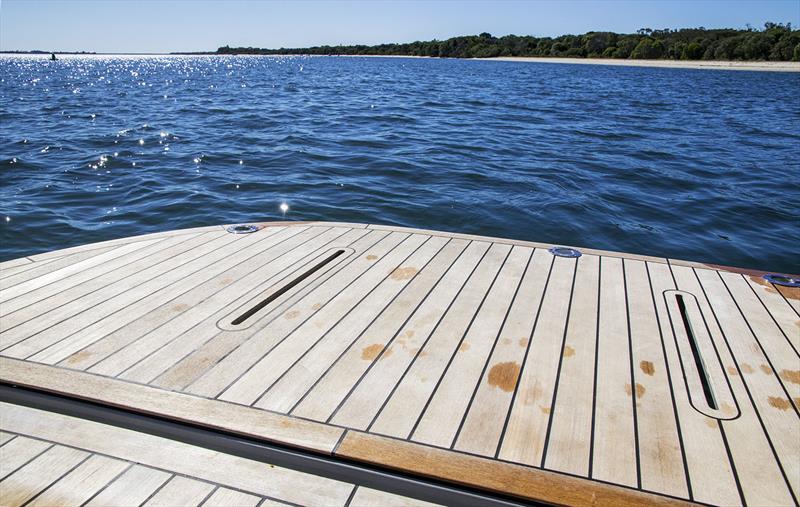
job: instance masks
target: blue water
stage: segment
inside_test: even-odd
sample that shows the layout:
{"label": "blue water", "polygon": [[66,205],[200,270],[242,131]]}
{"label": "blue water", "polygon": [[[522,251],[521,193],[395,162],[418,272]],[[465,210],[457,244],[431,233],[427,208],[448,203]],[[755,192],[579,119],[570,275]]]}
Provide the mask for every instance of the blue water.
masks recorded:
{"label": "blue water", "polygon": [[32,57],[0,57],[0,260],[79,244],[151,232],[212,224],[285,219],[279,205],[287,203],[289,220],[326,220],[392,224],[614,250],[796,273],[800,267],[800,74],[446,60],[314,57],[65,57],[55,63]]}

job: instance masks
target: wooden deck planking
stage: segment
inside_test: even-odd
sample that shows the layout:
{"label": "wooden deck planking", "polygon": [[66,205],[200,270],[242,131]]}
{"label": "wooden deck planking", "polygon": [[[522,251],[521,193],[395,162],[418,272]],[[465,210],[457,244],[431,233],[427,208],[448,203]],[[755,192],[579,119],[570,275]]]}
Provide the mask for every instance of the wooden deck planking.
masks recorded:
{"label": "wooden deck planking", "polygon": [[379,383],[384,372],[379,368],[373,368],[330,419],[332,423],[359,429],[370,429],[375,432],[408,439],[435,386],[435,382],[445,370],[447,361],[460,345],[463,336],[486,297],[511,249],[504,245],[494,245],[489,250],[445,314],[440,316],[426,342],[410,362],[399,358],[400,363],[405,365],[399,380],[392,375],[384,385],[392,390],[387,399],[375,395],[374,381]]}
{"label": "wooden deck planking", "polygon": [[[750,367],[750,363],[761,364],[753,359],[764,359],[754,350],[753,343],[748,344],[742,329],[743,324],[736,325],[736,316],[732,302],[725,304],[724,289],[720,280],[709,279],[707,284],[702,284],[694,268],[674,266],[672,270],[678,288],[697,295],[706,324],[711,330],[711,335],[731,385],[734,396],[742,409],[739,418],[728,421],[720,421],[745,502],[763,505],[789,505],[796,503],[772,441],[776,436],[783,439],[792,439],[793,425],[797,425],[797,419],[788,422],[784,435],[768,435],[762,412],[764,403],[759,403],[759,395],[753,396],[753,387],[758,391],[781,392],[774,378]],[[784,413],[770,406],[767,399],[768,412]],[[790,443],[785,452],[791,454],[796,443]],[[721,307],[712,305],[720,302],[725,305]],[[748,376],[749,382],[745,382],[744,374]],[[732,322],[733,327],[725,323]]]}
{"label": "wooden deck planking", "polygon": [[503,436],[497,456],[502,459],[524,464],[539,466],[545,458],[544,453],[558,373],[564,353],[564,341],[569,314],[574,276],[578,260],[556,257],[553,262],[547,283],[547,289],[542,300],[533,333],[530,338],[529,350],[521,371]]}
{"label": "wooden deck planking", "polygon": [[646,266],[644,262],[624,260],[631,342],[634,384],[633,394],[636,400],[637,416],[638,453],[641,483],[644,489],[680,497],[688,497],[688,487],[684,465],[682,445],[679,436],[673,397],[671,379],[667,377],[667,368]]}
{"label": "wooden deck planking", "polygon": [[532,254],[506,320],[500,332],[495,349],[492,353],[466,414],[453,448],[462,451],[492,457],[496,454],[514,392],[533,328],[553,260],[552,256],[543,249],[536,249]]}
{"label": "wooden deck planking", "polygon": [[133,465],[99,492],[84,505],[88,507],[121,506],[125,505],[136,506],[141,505],[161,488],[171,477],[170,473],[140,465]]}
{"label": "wooden deck planking", "polygon": [[89,453],[71,448],[56,446],[49,449],[18,469],[0,482],[0,505],[7,506],[23,505],[37,496],[54,482],[73,470],[90,457]]}
{"label": "wooden deck planking", "polygon": [[548,451],[545,457],[544,468],[584,476],[588,476],[592,444],[596,346],[598,333],[597,328],[597,319],[587,318],[587,315],[598,315],[598,310],[601,257],[585,256],[578,261],[575,276],[575,286],[578,290],[573,294],[572,307],[566,333],[562,363],[558,384],[558,390],[553,403],[551,429],[547,443]]}
{"label": "wooden deck planking", "polygon": [[[404,321],[408,315],[465,249],[467,243],[461,239],[447,242],[419,271],[408,278],[404,276],[392,277],[381,283],[397,294],[380,296],[379,300],[386,304],[374,317],[371,312],[366,314],[364,309],[356,309],[346,318],[340,321],[325,339],[294,364],[291,368],[263,394],[255,406],[281,412],[289,412],[329,369],[360,339],[369,344],[359,349],[362,361],[369,361],[370,357],[383,351],[384,345],[397,330],[396,326]],[[378,292],[371,294],[371,299],[378,299]],[[398,343],[399,348],[403,348],[405,344]],[[408,264],[415,264],[410,258]]]}
{"label": "wooden deck planking", "polygon": [[425,409],[420,415],[411,434],[411,440],[441,447],[451,447],[457,435],[458,430],[477,386],[481,379],[490,355],[494,349],[533,252],[529,248],[513,247],[479,311],[450,357],[450,363],[446,368],[428,399]]}
{"label": "wooden deck planking", "polygon": [[[489,244],[473,242],[442,276],[437,284],[407,319],[399,324],[399,330],[387,337],[383,327],[372,326],[349,351],[342,356],[292,411],[296,415],[325,422],[358,384],[375,368],[383,371],[366,381],[376,398],[386,399],[394,385],[390,379],[396,382],[402,371],[420,352],[436,323],[456,296],[489,248]],[[384,354],[383,350],[396,343],[396,353]]]}
{"label": "wooden deck planking", "polygon": [[[684,262],[587,250],[578,260],[555,257],[537,244],[438,232],[354,224],[286,223],[268,225],[252,235],[231,235],[220,227],[166,233],[75,248],[0,266],[0,356],[56,365],[30,375],[35,386],[65,367],[92,372],[68,371],[85,388],[59,381],[54,390],[97,397],[152,413],[241,427],[291,445],[334,447],[346,428],[408,440],[457,456],[480,455],[505,467],[511,462],[620,486],[715,504],[797,505],[800,482],[800,355],[800,322],[793,292],[755,277]],[[147,500],[177,502],[173,494],[187,494],[186,503],[251,503],[262,498],[234,485],[220,485],[178,470],[151,488]],[[328,444],[309,442],[276,420],[259,430],[256,414],[286,413],[318,421],[339,434]],[[346,253],[284,293],[282,287],[339,247]],[[95,454],[61,475],[64,491],[75,477],[94,477]],[[237,315],[276,290],[280,296],[240,326],[229,323]],[[31,373],[2,359],[1,378]],[[716,408],[706,408],[701,375],[707,375]],[[696,340],[704,371],[696,368],[690,341]],[[53,447],[19,465],[21,470],[58,447]],[[240,411],[241,422],[225,421],[230,410]],[[168,486],[183,475],[189,483],[180,489]],[[363,497],[392,500],[392,495],[371,492]],[[343,501],[360,499],[362,494],[351,488]],[[32,439],[14,436],[2,448]],[[159,401],[160,393],[188,397]],[[687,336],[684,319],[688,317],[695,337]],[[685,309],[676,304],[675,294],[684,294]],[[47,487],[35,491],[48,504]]]}
{"label": "wooden deck planking", "polygon": [[672,394],[681,432],[679,438],[682,445],[686,463],[688,496],[701,502],[716,503],[723,505],[741,505],[738,481],[732,466],[725,436],[719,420],[705,415],[697,410],[691,405],[676,343],[676,331],[674,326],[682,326],[681,322],[672,322],[665,300],[662,296],[665,291],[676,290],[670,266],[648,262],[647,269],[649,275],[652,297],[655,304],[656,314],[667,359],[667,374],[672,384]]}

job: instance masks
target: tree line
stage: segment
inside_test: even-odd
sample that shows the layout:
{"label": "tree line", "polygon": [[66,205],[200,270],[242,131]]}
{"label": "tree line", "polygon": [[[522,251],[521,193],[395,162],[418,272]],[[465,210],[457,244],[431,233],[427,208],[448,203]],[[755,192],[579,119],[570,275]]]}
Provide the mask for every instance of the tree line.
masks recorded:
{"label": "tree line", "polygon": [[709,29],[705,28],[663,29],[642,28],[634,34],[619,34],[611,32],[591,32],[581,35],[564,35],[557,37],[542,37],[510,35],[495,37],[488,33],[477,35],[455,37],[445,40],[418,41],[409,43],[392,43],[376,45],[344,45],[270,49],[247,47],[220,47],[216,54],[299,54],[322,55],[393,55],[462,58],[484,58],[509,56],[638,59],[699,60],[747,60],[800,61],[800,30],[794,30],[790,24],[767,22],[762,29]]}

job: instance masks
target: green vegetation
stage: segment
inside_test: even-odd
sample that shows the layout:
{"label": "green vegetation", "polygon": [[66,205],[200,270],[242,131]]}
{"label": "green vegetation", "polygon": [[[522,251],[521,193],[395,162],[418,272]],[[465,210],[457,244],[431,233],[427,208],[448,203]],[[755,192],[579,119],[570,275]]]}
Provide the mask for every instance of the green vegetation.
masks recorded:
{"label": "green vegetation", "polygon": [[512,56],[639,59],[700,60],[745,60],[800,61],[800,30],[793,30],[790,23],[766,23],[763,29],[715,29],[697,28],[672,30],[668,29],[656,30],[645,28],[638,30],[636,34],[618,34],[610,32],[590,32],[583,35],[564,35],[555,38],[511,35],[495,37],[488,33],[472,36],[460,36],[441,41],[436,40],[397,44],[334,46],[319,46],[307,48],[291,48],[267,49],[223,46],[217,50],[217,54],[304,54],[327,55],[393,55],[468,58]]}

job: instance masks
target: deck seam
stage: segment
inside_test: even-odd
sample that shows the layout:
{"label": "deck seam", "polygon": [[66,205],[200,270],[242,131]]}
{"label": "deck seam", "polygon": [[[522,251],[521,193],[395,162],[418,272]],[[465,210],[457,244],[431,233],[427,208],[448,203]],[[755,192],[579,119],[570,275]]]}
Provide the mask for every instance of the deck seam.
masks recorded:
{"label": "deck seam", "polygon": [[[250,406],[256,406],[271,389],[310,352],[320,343],[346,318],[357,308],[376,290],[391,276],[392,270],[356,303],[330,327],[309,347],[274,381],[265,389]],[[351,343],[355,343],[364,333],[402,293],[411,283],[430,263],[444,248],[452,240],[448,239],[425,263],[408,281],[404,287],[395,294],[390,300],[377,314],[364,329]],[[421,248],[430,241],[429,237],[400,262],[397,265],[396,269],[401,266]]]}
{"label": "deck seam", "polygon": [[431,402],[439,388],[467,334],[469,333],[489,294],[492,290],[510,255],[514,247],[508,249],[508,251],[505,256],[491,283],[482,297],[481,302],[477,307],[471,318],[460,339],[453,350],[447,364],[440,374],[436,384],[431,391],[425,404],[418,415],[414,425],[408,434],[406,440],[413,441],[414,435]]}
{"label": "deck seam", "polygon": [[799,503],[795,494],[792,488],[787,475],[770,436],[763,421],[762,416],[755,402],[749,387],[742,373],[738,360],[731,347],[726,334],[707,295],[705,288],[697,275],[696,268],[691,268],[694,275],[703,293],[704,298],[712,313],[728,350],[736,367],[743,386],[748,395],[754,413],[759,421],[763,433],[769,445],[776,463],[782,475],[786,487],[795,504]]}
{"label": "deck seam", "polygon": [[625,297],[625,310],[627,331],[629,362],[631,393],[631,399],[633,420],[634,438],[634,444],[636,463],[637,488],[641,489],[642,480],[641,475],[641,464],[639,434],[639,427],[637,409],[637,398],[638,396],[636,388],[635,375],[632,338],[629,297],[628,291],[627,272],[624,257],[622,263],[623,293]]}
{"label": "deck seam", "polygon": [[[54,447],[54,443],[50,445],[24,462],[16,468],[5,475],[0,477],[0,483],[6,480],[5,479],[9,477],[19,470],[20,470],[39,457]],[[20,434],[15,435],[20,436]],[[22,436],[26,435],[21,435]]]}
{"label": "deck seam", "polygon": [[[25,357],[26,360],[58,344],[83,331],[88,327],[93,325],[125,309],[141,300],[154,294],[154,291],[145,296],[127,305],[126,306],[87,324],[85,324],[79,329],[67,335],[63,336],[54,342],[50,343],[46,347],[39,349]],[[63,323],[97,307],[97,305],[84,309],[61,320],[49,326],[30,335],[23,340],[14,345],[20,344]],[[128,288],[103,300],[98,306],[123,295],[131,289]],[[236,238],[229,243],[223,244],[209,252],[209,254],[231,245],[236,241],[240,241],[240,238]],[[167,273],[159,273],[142,282],[139,286],[162,277]],[[93,294],[109,286],[119,283],[123,279],[120,279],[89,293]],[[180,252],[163,261],[156,264],[157,265],[172,259],[184,253]],[[199,256],[197,259],[193,259],[180,266],[181,267],[201,259]],[[188,276],[209,266],[205,264],[194,272],[190,273]],[[88,294],[87,294],[69,302],[77,301]],[[136,276],[138,272],[122,278],[127,278],[130,276]],[[137,259],[131,262],[136,262],[142,259]],[[165,287],[170,287],[171,283]],[[7,347],[0,352],[5,351]]]}
{"label": "deck seam", "polygon": [[[522,359],[520,371],[517,378],[521,379],[524,372],[530,350],[532,349],[533,338],[541,312],[547,290],[549,286],[550,279],[555,261],[555,256],[552,257],[545,283],[542,290],[542,293],[528,339],[526,349]],[[505,437],[508,426],[514,407],[520,384],[519,380],[514,387],[514,391],[506,414],[503,426],[496,448],[495,452],[492,458],[496,460],[500,460],[499,456]],[[529,466],[531,465],[523,464]]]}
{"label": "deck seam", "polygon": [[[158,347],[125,368],[114,376],[121,379],[130,370],[141,364],[167,346],[186,336],[186,331],[168,341],[164,342]],[[232,285],[248,277],[253,270],[259,269],[300,248],[307,243],[317,238],[329,229],[323,229],[322,231],[276,257],[256,266],[249,272],[232,281],[229,285]],[[118,349],[113,353],[107,356],[101,361],[95,362],[94,366],[133,345],[142,339],[178,318],[182,316],[186,312],[182,312],[155,327],[148,330],[142,335],[135,340]],[[210,282],[224,275],[231,269],[235,269],[235,266],[195,285],[163,304],[166,305],[170,304],[177,299],[193,291],[202,285]],[[248,257],[242,260],[239,264],[249,261],[255,257],[260,256],[285,242],[290,240],[298,236],[309,229],[305,229],[300,233],[290,236],[271,246],[264,250],[254,252]],[[218,293],[228,288],[228,286],[223,286],[207,295],[201,300],[194,305],[196,306],[200,305]],[[262,283],[254,287],[253,290],[257,289],[277,277],[281,273],[278,273]],[[153,377],[144,382],[149,383],[159,376],[163,371]],[[204,319],[192,326],[189,331],[193,329],[206,320]],[[338,236],[322,246],[323,247],[338,239]],[[184,357],[180,357],[178,361],[173,362],[170,367],[178,363]],[[94,343],[100,341],[112,333],[108,333]],[[319,249],[310,252],[313,254]]]}
{"label": "deck seam", "polygon": [[[215,394],[212,399],[216,399],[220,396],[252,369],[266,354],[264,354],[259,359],[254,362]],[[361,277],[369,268],[359,274],[335,295],[330,298],[318,309],[314,311],[304,320],[296,326],[299,327],[303,325],[311,318],[324,308],[340,293]],[[250,335],[248,339],[239,344],[216,363],[219,364],[251,339],[255,332]],[[390,236],[388,232],[387,234],[380,236],[361,253],[365,253],[382,241]],[[206,375],[214,369],[211,368],[207,370],[200,376],[187,386],[187,390]],[[352,264],[359,256],[354,256],[347,263],[342,265],[342,269]],[[409,236],[408,236],[389,250],[388,254],[405,241]],[[276,316],[259,329],[263,329],[273,321],[278,318],[278,314]],[[282,339],[280,343],[288,337],[286,334]],[[366,238],[371,235],[368,234],[360,238]],[[273,346],[270,351],[275,347]],[[296,302],[292,304],[298,304]]]}
{"label": "deck seam", "polygon": [[574,294],[575,284],[577,276],[577,269],[580,262],[580,257],[575,260],[573,268],[572,279],[570,291],[569,301],[565,318],[564,329],[562,335],[560,351],[553,392],[549,406],[551,408],[545,433],[544,442],[540,463],[540,467],[544,468],[545,466],[554,415],[556,410],[556,402],[565,349],[567,335],[569,330],[570,319]]}
{"label": "deck seam", "polygon": [[[473,268],[445,310],[439,317],[436,323],[407,366],[376,412],[367,426],[367,432],[371,428],[388,402],[390,400],[407,373],[426,346],[431,337],[435,332],[442,321],[474,273],[477,268],[482,262],[492,245],[489,245],[483,253],[480,259]],[[356,388],[384,355],[386,349],[385,347],[371,364],[367,368],[327,418],[325,424],[335,424],[331,422],[346,403]],[[387,344],[387,348],[398,335],[399,331]],[[470,245],[474,243],[470,240]]]}
{"label": "deck seam", "polygon": [[[459,422],[458,427],[448,447],[451,451],[455,446],[467,419],[489,364],[496,349],[499,338],[502,333],[515,302],[523,281],[528,273],[529,266],[536,250],[535,248],[531,248],[524,268],[521,273],[514,292],[506,310],[502,321],[495,336],[493,344],[487,355],[480,373],[477,377],[470,399]],[[441,378],[443,378],[450,366],[447,367]],[[468,331],[464,333],[464,338]],[[519,382],[519,376],[516,381]]]}
{"label": "deck seam", "polygon": [[[267,320],[260,329],[264,328],[276,320],[283,314],[283,309],[280,312],[276,311],[286,304],[287,309],[301,300],[308,294],[324,283],[334,275],[323,276],[333,271],[333,267],[341,265],[336,263],[332,268],[324,272],[322,277],[312,279],[310,282],[278,304],[276,308],[264,315],[261,319]],[[209,343],[226,331],[220,330],[189,353],[183,356],[171,366],[149,382],[148,385],[156,385],[155,382],[183,360],[200,350]],[[197,377],[188,383],[181,386],[179,390],[185,390],[209,371],[226,358],[235,350],[252,338],[253,332],[238,345],[219,358]],[[365,231],[365,234],[359,236],[346,245],[345,248],[349,247],[354,243],[366,237],[369,231]],[[196,324],[186,331],[181,333],[178,338],[181,338],[208,319],[206,319]],[[293,301],[297,296],[308,289],[307,293],[298,299]],[[274,311],[274,316],[268,320],[265,319],[269,316],[273,314]],[[255,325],[263,321],[260,319]],[[252,330],[252,326],[247,328]]]}
{"label": "deck seam", "polygon": [[56,479],[49,484],[23,503],[23,507],[30,504],[56,484],[62,480],[68,475],[81,466],[92,457],[92,453],[87,453],[87,455],[76,464],[70,468]]}
{"label": "deck seam", "polygon": [[[421,306],[428,298],[433,291],[446,276],[467,249],[473,243],[467,240],[465,245],[454,260],[450,264],[447,268],[411,311],[408,316],[398,327],[376,358],[372,360],[365,370],[359,377],[348,392],[356,387],[370,369],[373,364],[377,363],[383,355],[385,350],[391,346],[395,339],[406,325],[413,317]],[[291,414],[307,397],[328,374],[333,368],[344,356],[374,323],[374,321],[328,366],[323,373],[286,413]],[[401,290],[399,294],[405,293],[407,285]]]}
{"label": "deck seam", "polygon": [[[135,463],[127,460],[121,460],[118,458],[114,458],[117,460],[127,462],[128,464],[123,470],[116,475],[109,481],[100,488],[93,494],[87,499],[81,503],[81,506],[87,505],[90,502],[101,493],[106,490],[112,484],[124,474],[126,473],[135,466]],[[96,455],[94,452],[92,455]]]}
{"label": "deck seam", "polygon": [[679,413],[675,396],[670,364],[666,349],[666,345],[664,335],[656,301],[655,290],[653,286],[650,271],[650,266],[648,262],[644,262],[645,271],[647,275],[649,292],[651,296],[651,303],[657,326],[662,355],[664,362],[669,390],[673,409],[673,415],[675,419],[679,446],[680,447],[683,469],[687,487],[688,498],[693,501],[694,497],[688,465]]}
{"label": "deck seam", "polygon": [[[69,290],[73,289],[107,274],[103,272],[76,285],[70,286],[56,293],[35,301],[12,312],[9,316],[35,305],[38,305]],[[84,297],[94,294],[103,289],[137,274],[138,273],[132,273],[112,282],[109,283],[60,305],[65,306]],[[167,249],[162,248],[156,250],[142,258],[134,259],[129,262],[118,267],[115,269],[121,269],[131,264],[146,259]],[[29,319],[4,330],[5,333],[34,319]],[[68,317],[37,332],[38,333],[45,331],[71,317]],[[179,252],[174,255],[167,258],[162,261],[152,265],[157,266],[173,258],[182,252]],[[193,238],[188,238],[174,245],[175,248]],[[0,350],[0,352],[10,347],[8,345]],[[211,238],[203,244],[213,241],[214,238]],[[52,310],[48,310],[44,313],[48,313]],[[73,314],[73,316],[82,313]]]}

